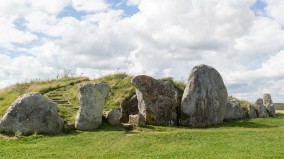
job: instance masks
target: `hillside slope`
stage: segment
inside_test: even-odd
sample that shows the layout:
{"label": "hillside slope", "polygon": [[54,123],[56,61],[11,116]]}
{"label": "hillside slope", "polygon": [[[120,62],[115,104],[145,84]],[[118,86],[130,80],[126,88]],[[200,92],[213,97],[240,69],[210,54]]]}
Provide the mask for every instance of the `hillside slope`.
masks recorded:
{"label": "hillside slope", "polygon": [[69,124],[74,124],[74,117],[76,113],[79,108],[79,101],[77,95],[77,90],[80,83],[85,82],[91,83],[96,82],[96,83],[101,82],[108,83],[111,88],[111,92],[106,102],[105,109],[106,110],[113,108],[119,108],[120,101],[130,96],[135,93],[135,88],[131,85],[130,81],[132,77],[124,73],[119,73],[117,74],[109,75],[92,81],[85,77],[73,77],[58,79],[60,80],[41,81],[19,84],[15,85],[0,91],[0,117],[4,115],[5,112],[17,97],[23,94],[31,92],[39,92],[50,98],[53,102],[57,103],[58,108],[60,116]]}
{"label": "hillside slope", "polygon": [[26,93],[33,92],[39,92],[43,94],[45,94],[51,91],[69,86],[71,86],[84,81],[89,81],[89,79],[85,77],[75,77],[77,78],[65,77],[67,78],[63,78],[56,80],[36,81],[27,83],[17,84],[2,90],[0,90],[0,116],[3,116],[5,112],[14,101],[19,96]]}
{"label": "hillside slope", "polygon": [[[3,116],[8,107],[10,106],[17,97],[23,94],[31,92],[39,92],[50,98],[53,102],[57,103],[58,108],[60,116],[64,119],[67,124],[73,124],[75,115],[79,108],[79,101],[77,95],[77,90],[80,83],[84,82],[93,83],[97,83],[101,82],[109,84],[111,88],[111,92],[106,102],[104,109],[106,111],[113,108],[119,108],[120,103],[123,99],[128,98],[135,93],[135,89],[132,85],[130,81],[131,81],[132,76],[128,75],[125,73],[118,73],[99,78],[94,80],[90,80],[85,77],[70,77],[62,78],[57,80],[41,81],[37,81],[28,83],[18,84],[15,85],[0,91],[0,117]],[[173,78],[163,78],[159,80],[172,82],[177,89],[182,93],[185,87],[185,83],[181,82],[174,81]],[[246,105],[251,103],[242,100],[238,100],[243,107],[246,107]],[[229,100],[235,97],[229,96]]]}

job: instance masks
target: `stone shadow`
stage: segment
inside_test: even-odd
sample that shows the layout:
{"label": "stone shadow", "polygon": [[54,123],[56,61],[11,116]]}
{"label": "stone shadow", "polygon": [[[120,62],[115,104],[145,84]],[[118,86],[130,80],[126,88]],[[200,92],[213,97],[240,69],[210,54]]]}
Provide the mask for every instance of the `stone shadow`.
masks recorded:
{"label": "stone shadow", "polygon": [[230,128],[234,127],[239,128],[256,128],[254,129],[261,128],[265,128],[269,129],[270,128],[275,128],[279,126],[264,124],[260,123],[256,123],[254,122],[250,119],[232,119],[230,120],[226,120],[222,123],[217,125],[214,125],[203,128],[197,128],[182,126],[178,126],[178,128],[185,129],[202,129],[219,128]]}
{"label": "stone shadow", "polygon": [[264,124],[260,123],[251,122],[253,121],[250,119],[238,119],[240,120],[234,119],[236,120],[225,120],[222,124],[218,125],[211,126],[215,128],[218,127],[233,127],[250,128],[274,128],[278,126]]}
{"label": "stone shadow", "polygon": [[141,133],[139,132],[129,131],[125,131],[124,134],[127,135],[136,135]]}

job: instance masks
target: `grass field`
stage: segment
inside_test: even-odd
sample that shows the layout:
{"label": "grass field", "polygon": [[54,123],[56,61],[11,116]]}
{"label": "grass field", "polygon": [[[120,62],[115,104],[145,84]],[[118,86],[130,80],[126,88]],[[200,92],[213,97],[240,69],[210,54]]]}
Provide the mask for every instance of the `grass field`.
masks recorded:
{"label": "grass field", "polygon": [[[84,132],[74,130],[56,135],[40,135],[36,134],[29,136],[22,136],[18,134],[10,136],[4,135],[0,135],[0,158],[87,158],[144,158],[201,158],[232,159],[255,158],[259,159],[276,158],[284,158],[284,117],[283,112],[279,112],[276,118],[265,118],[237,120],[231,120],[217,126],[204,129],[196,129],[185,127],[172,127],[150,126],[140,128],[130,131],[126,131],[118,126],[110,126],[104,121],[102,126],[98,129],[94,131]],[[59,113],[67,124],[74,124],[74,116],[79,107],[79,102],[77,98],[77,87],[82,82],[104,82],[109,84],[112,90],[105,106],[105,110],[113,108],[118,108],[121,100],[130,96],[134,93],[134,87],[129,83],[132,77],[122,73],[104,77],[91,81],[85,77],[69,78],[63,78],[58,80],[40,81],[15,85],[0,91],[0,117],[17,97],[24,93],[37,91],[49,97],[59,101],[58,106]],[[165,78],[161,80],[172,81],[181,92],[184,88],[183,82],[175,82],[170,78]],[[249,102],[240,100],[244,106]]]}
{"label": "grass field", "polygon": [[208,159],[212,158],[229,159],[239,159],[248,158],[265,159],[269,158],[273,159],[280,158],[284,158],[284,114],[279,114],[274,118],[264,118],[227,121],[220,125],[214,127],[203,129],[196,129],[184,127],[169,127],[149,126],[131,131],[125,131],[121,128],[111,126],[105,123],[97,131],[86,132],[74,131],[64,134],[53,136],[34,135],[26,137],[20,136],[13,136],[11,137],[0,135],[0,158],[195,158],[201,158]]}

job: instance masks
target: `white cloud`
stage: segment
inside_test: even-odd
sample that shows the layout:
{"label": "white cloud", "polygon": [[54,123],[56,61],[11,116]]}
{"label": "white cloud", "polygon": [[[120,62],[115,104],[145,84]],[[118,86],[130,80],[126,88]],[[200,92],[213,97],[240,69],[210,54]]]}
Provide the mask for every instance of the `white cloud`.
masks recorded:
{"label": "white cloud", "polygon": [[[253,101],[265,92],[270,92],[275,101],[281,101],[284,95],[283,80],[284,73],[281,69],[283,65],[280,60],[284,58],[284,33],[281,29],[282,19],[279,7],[283,5],[271,0],[267,1],[267,10],[271,17],[257,16],[249,8],[256,0],[182,0],[178,1],[166,0],[133,0],[123,1],[130,6],[136,6],[140,9],[135,15],[125,16],[123,11],[113,9],[103,0],[74,0],[54,1],[53,3],[27,0],[19,2],[15,1],[7,2],[4,6],[0,6],[3,25],[7,31],[0,31],[1,37],[5,36],[0,43],[6,48],[11,45],[10,49],[20,50],[30,55],[20,55],[13,58],[4,55],[0,56],[0,76],[1,86],[29,78],[48,78],[55,77],[57,72],[63,69],[70,69],[78,75],[83,74],[93,78],[112,73],[118,69],[133,74],[147,74],[156,77],[172,76],[179,80],[186,80],[193,66],[202,63],[213,66],[222,74],[230,94]],[[79,18],[69,16],[60,18],[56,16],[67,6],[73,6],[75,10],[86,14]],[[14,42],[25,44],[35,40],[40,41],[29,48],[20,48],[13,46]],[[16,27],[13,22],[19,17],[23,18],[26,30],[22,30]],[[15,6],[15,12],[10,12],[11,6]],[[40,34],[38,36],[34,35],[34,31]],[[1,58],[5,59],[2,64]],[[5,61],[9,61],[9,66]]]}
{"label": "white cloud", "polygon": [[125,3],[129,6],[136,6],[140,4],[142,0],[127,0],[127,3]]}
{"label": "white cloud", "polygon": [[267,5],[268,5],[266,9],[267,10],[269,15],[275,19],[276,21],[282,25],[284,25],[284,1],[278,0],[266,0]]}
{"label": "white cloud", "polygon": [[12,47],[12,43],[27,43],[37,39],[37,36],[27,31],[22,31],[17,29],[15,25],[13,24],[15,19],[14,18],[8,19],[7,19],[0,17],[1,28],[0,31],[0,47],[10,48]]}
{"label": "white cloud", "polygon": [[108,6],[106,2],[104,1],[106,0],[72,0],[72,3],[75,9],[81,11],[91,11],[93,12],[100,11],[108,9]]}
{"label": "white cloud", "polygon": [[71,3],[70,0],[40,0],[28,0],[28,4],[31,5],[31,9],[34,11],[35,10],[41,11],[50,14],[57,14],[65,7]]}

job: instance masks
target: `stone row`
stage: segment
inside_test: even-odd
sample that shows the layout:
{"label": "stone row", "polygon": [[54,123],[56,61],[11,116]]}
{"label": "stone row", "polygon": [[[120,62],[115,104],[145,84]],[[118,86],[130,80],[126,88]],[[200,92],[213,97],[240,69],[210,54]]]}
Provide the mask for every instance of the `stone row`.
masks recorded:
{"label": "stone row", "polygon": [[258,99],[255,104],[255,106],[249,105],[245,108],[241,107],[236,99],[228,100],[228,94],[222,78],[218,71],[212,67],[205,65],[198,65],[193,68],[190,75],[186,86],[184,92],[179,92],[171,82],[157,80],[145,75],[140,75],[133,78],[131,82],[136,87],[136,94],[127,100],[121,101],[121,113],[120,122],[126,122],[135,123],[132,125],[139,125],[140,119],[145,121],[142,125],[148,124],[151,125],[159,125],[170,126],[179,125],[195,127],[207,127],[213,125],[219,124],[228,119],[233,119],[250,118],[275,116],[275,110],[270,94],[264,94],[263,99]]}
{"label": "stone row", "polygon": [[[222,123],[226,119],[238,119],[248,117],[250,118],[275,116],[275,110],[270,94],[264,94],[263,99],[259,98],[255,103],[255,107],[251,105],[247,105],[247,110],[244,110],[235,99],[228,101],[228,94],[222,78],[218,71],[212,67],[205,65],[198,65],[193,68],[183,93],[170,81],[161,81],[145,75],[141,75],[134,77],[131,81],[132,85],[136,88],[136,94],[129,98],[122,101],[120,110],[114,109],[107,112],[106,117],[111,125],[117,125],[121,123],[130,123],[134,126],[143,126],[147,124],[152,125],[173,126],[180,125],[194,127],[206,127]],[[58,114],[56,104],[46,97],[43,96],[39,93],[28,93],[18,98],[10,107],[0,122],[0,132],[11,133],[31,134],[36,132],[39,133],[56,133],[61,132],[64,128],[64,121]],[[75,118],[75,129],[82,130],[93,130],[99,127],[102,123],[103,109],[111,87],[104,83],[82,83],[78,89],[78,95],[80,102],[80,107]]]}

